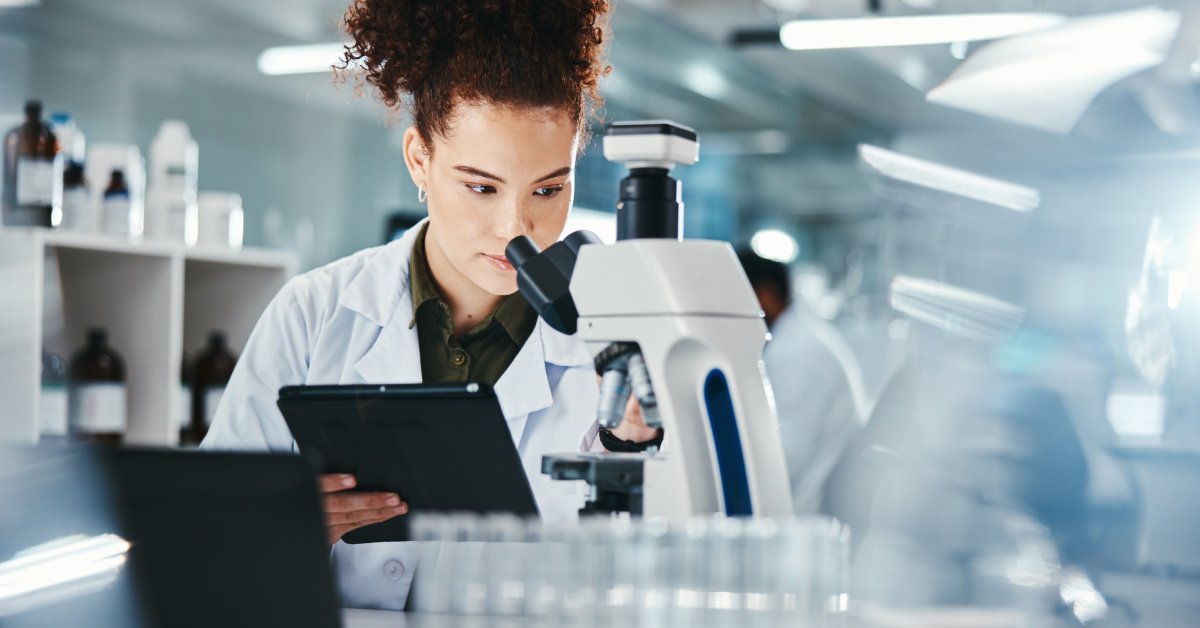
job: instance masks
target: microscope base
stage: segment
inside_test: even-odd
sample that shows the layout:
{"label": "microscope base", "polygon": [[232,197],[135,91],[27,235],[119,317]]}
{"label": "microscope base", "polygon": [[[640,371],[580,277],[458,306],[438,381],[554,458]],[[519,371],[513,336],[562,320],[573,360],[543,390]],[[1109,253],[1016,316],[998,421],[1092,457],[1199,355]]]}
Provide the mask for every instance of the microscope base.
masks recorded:
{"label": "microscope base", "polygon": [[647,456],[640,454],[591,453],[544,455],[542,462],[542,472],[557,480],[586,481],[591,488],[591,497],[580,511],[580,515],[607,514],[625,512],[641,516],[643,509],[644,462]]}

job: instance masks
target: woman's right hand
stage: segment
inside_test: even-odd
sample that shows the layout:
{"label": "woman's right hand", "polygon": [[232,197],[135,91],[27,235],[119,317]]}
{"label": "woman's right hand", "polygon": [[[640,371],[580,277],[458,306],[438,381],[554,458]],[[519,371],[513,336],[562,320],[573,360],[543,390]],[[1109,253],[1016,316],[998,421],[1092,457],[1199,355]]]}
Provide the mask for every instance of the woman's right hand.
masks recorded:
{"label": "woman's right hand", "polygon": [[323,501],[329,542],[331,546],[352,530],[385,521],[408,512],[408,505],[394,493],[378,492],[365,492],[347,493],[341,492],[354,488],[357,479],[352,475],[344,474],[327,474],[320,476],[320,488],[323,494]]}

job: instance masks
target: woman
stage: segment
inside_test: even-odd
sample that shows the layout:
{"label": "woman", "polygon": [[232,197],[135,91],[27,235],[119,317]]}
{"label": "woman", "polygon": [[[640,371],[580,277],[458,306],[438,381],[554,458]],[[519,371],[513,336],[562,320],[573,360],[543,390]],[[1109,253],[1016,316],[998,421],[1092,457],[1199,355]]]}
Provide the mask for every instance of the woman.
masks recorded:
{"label": "woman", "polygon": [[[582,504],[575,485],[551,481],[540,473],[540,457],[546,453],[595,448],[597,385],[590,354],[579,339],[562,335],[540,321],[516,290],[516,275],[504,252],[510,239],[525,234],[543,248],[560,237],[572,202],[575,157],[586,140],[588,118],[599,103],[598,80],[608,69],[602,57],[608,0],[457,2],[356,0],[345,17],[353,43],[347,47],[345,66],[362,64],[366,78],[390,108],[411,101],[412,126],[404,132],[404,161],[430,217],[395,243],[361,252],[291,280],[269,305],[250,338],[203,445],[207,448],[293,451],[293,440],[275,405],[279,388],[285,385],[473,381],[493,383],[544,518],[570,518]],[[346,532],[408,512],[399,495],[338,492],[354,486],[353,476],[326,476],[321,479],[329,536],[343,601],[353,607],[404,608],[417,551],[408,543],[349,545],[338,541]],[[653,441],[662,434],[632,419],[603,439],[628,445]]]}

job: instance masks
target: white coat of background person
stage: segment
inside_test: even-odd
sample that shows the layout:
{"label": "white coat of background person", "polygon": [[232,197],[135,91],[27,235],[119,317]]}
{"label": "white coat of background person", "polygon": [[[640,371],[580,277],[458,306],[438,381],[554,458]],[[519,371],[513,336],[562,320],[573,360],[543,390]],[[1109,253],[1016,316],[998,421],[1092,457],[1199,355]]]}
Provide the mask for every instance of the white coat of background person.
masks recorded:
{"label": "white coat of background person", "polygon": [[[403,160],[430,218],[397,242],[358,253],[292,280],[274,299],[253,332],[219,406],[203,448],[294,451],[293,440],[275,404],[280,386],[305,384],[421,383],[425,373],[444,381],[437,362],[422,363],[422,347],[441,347],[435,340],[459,342],[477,330],[494,329],[499,306],[516,298],[516,274],[504,251],[511,238],[525,234],[543,249],[560,237],[573,199],[575,163],[595,111],[601,104],[597,83],[606,71],[608,1],[548,0],[505,8],[482,2],[453,7],[435,1],[355,0],[345,16],[350,39],[344,65],[377,90],[385,106],[409,109],[413,123],[403,134]],[[573,518],[583,502],[580,484],[554,482],[539,472],[542,455],[592,449],[597,439],[595,420],[598,385],[590,354],[580,339],[560,335],[538,319],[524,341],[514,332],[482,335],[488,349],[516,349],[494,385],[513,440],[522,460],[544,520]],[[405,513],[402,496],[385,493],[346,493],[354,479],[330,474],[321,477],[322,499],[337,581],[345,606],[403,610],[418,557],[416,543],[346,544],[340,540],[346,532]],[[409,259],[424,233],[424,257],[436,298],[423,299],[443,314],[427,325],[414,307]],[[662,433],[627,419],[610,436],[636,445],[656,440]],[[450,364],[478,364],[465,345],[456,346]]]}
{"label": "white coat of background person", "polygon": [[825,484],[852,439],[862,429],[865,409],[857,362],[836,329],[791,300],[791,283],[787,267],[782,263],[765,259],[750,251],[739,251],[738,255],[763,309],[771,337],[764,350],[764,366],[775,399],[796,514],[813,514],[820,510]]}

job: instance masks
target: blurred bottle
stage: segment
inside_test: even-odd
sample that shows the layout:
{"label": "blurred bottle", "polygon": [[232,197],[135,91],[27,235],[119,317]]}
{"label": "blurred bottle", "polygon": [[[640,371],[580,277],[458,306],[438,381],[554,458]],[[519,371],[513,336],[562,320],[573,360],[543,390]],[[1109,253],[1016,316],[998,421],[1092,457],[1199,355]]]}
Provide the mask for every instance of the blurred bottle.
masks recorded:
{"label": "blurred bottle", "polygon": [[103,444],[120,445],[127,426],[127,389],[123,360],[108,344],[108,332],[102,328],[90,328],[88,332],[86,346],[72,357],[68,390],[68,423],[71,434],[78,438]]}
{"label": "blurred bottle", "polygon": [[100,230],[105,232],[104,221],[104,193],[114,170],[121,170],[129,200],[129,233],[134,237],[142,237],[144,230],[144,222],[146,187],[146,163],[138,147],[133,145],[97,143],[88,148],[85,169],[85,180],[89,183],[93,206]]}
{"label": "blurred bottle", "polygon": [[197,359],[192,370],[192,403],[191,442],[200,443],[205,436],[214,416],[219,403],[235,367],[237,359],[228,346],[225,334],[214,330],[209,336],[207,349]]}
{"label": "blurred bottle", "polygon": [[68,431],[68,419],[67,388],[68,376],[66,363],[57,355],[47,352],[42,352],[39,422],[40,440],[53,441],[65,439]]}
{"label": "blurred bottle", "polygon": [[63,177],[63,195],[61,228],[69,230],[92,232],[96,230],[96,218],[84,175],[83,164],[73,163],[65,169]]}
{"label": "blurred bottle", "polygon": [[129,190],[125,180],[124,172],[118,169],[112,171],[110,180],[103,194],[101,218],[104,231],[111,234],[128,236],[133,233],[131,228],[132,216],[131,218],[132,208]]}
{"label": "blurred bottle", "polygon": [[165,120],[150,147],[150,168],[146,210],[146,232],[147,236],[185,242],[189,247],[195,245],[197,237],[197,219],[198,145],[191,135],[187,123],[177,120]]}
{"label": "blurred bottle", "polygon": [[49,122],[50,128],[57,138],[59,149],[63,157],[63,164],[64,170],[73,165],[84,166],[86,151],[86,138],[77,125],[72,115],[65,112],[56,112],[50,115]]}
{"label": "blurred bottle", "polygon": [[176,392],[176,414],[180,436],[180,444],[186,446],[199,444],[193,440],[192,419],[192,398],[190,357],[185,350],[180,367],[179,387]]}
{"label": "blurred bottle", "polygon": [[3,224],[10,226],[31,226],[52,227],[57,225],[61,217],[63,163],[59,151],[58,142],[50,128],[41,121],[42,105],[37,101],[30,101],[25,106],[26,122],[7,133],[4,143]]}
{"label": "blurred bottle", "polygon": [[206,192],[199,195],[199,217],[198,246],[237,250],[241,249],[243,242],[244,220],[241,196],[235,193],[213,192]]}

